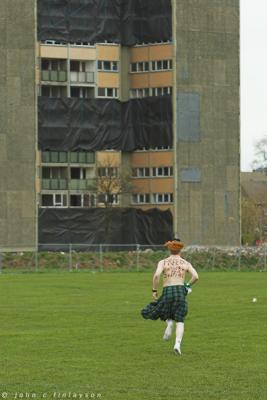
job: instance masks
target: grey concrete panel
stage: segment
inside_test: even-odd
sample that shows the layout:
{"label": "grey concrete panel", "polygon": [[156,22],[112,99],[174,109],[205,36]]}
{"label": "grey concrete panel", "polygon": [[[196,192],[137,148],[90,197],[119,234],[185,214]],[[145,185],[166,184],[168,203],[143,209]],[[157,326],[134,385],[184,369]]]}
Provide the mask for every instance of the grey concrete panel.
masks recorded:
{"label": "grey concrete panel", "polygon": [[[15,188],[18,192],[17,196],[21,194],[21,192],[27,190],[31,192],[35,185],[35,176],[33,175],[32,166],[27,163],[18,161],[17,162],[13,162],[7,163],[7,190],[13,192]],[[33,191],[32,197],[34,193]],[[20,207],[21,209],[21,204]]]}
{"label": "grey concrete panel", "polygon": [[[179,117],[179,108],[174,105],[177,121],[177,135],[176,158],[178,174],[191,166],[197,166],[201,171],[201,180],[197,185],[179,181],[178,185],[176,209],[177,227],[181,227],[181,235],[185,234],[189,241],[199,240],[199,244],[210,245],[240,244],[240,236],[239,212],[240,206],[239,177],[240,130],[239,121],[239,1],[233,0],[181,0],[173,2],[173,6],[177,13],[175,22],[177,62],[176,93],[198,93],[201,100],[199,109],[200,113],[200,140],[193,142],[180,140],[178,135]],[[201,209],[197,208],[199,200],[191,192],[195,188],[199,188],[201,195]],[[189,72],[187,79],[183,79],[183,64]],[[201,221],[201,233],[196,236],[195,232],[198,228],[198,221]],[[187,191],[185,196],[182,191]]]}
{"label": "grey concrete panel", "polygon": [[177,95],[177,140],[189,142],[196,142],[200,141],[200,97],[198,93],[186,93],[178,92]]}
{"label": "grey concrete panel", "polygon": [[4,191],[7,190],[7,175],[8,171],[6,170],[5,163],[1,163],[0,161],[0,172],[1,170],[0,177],[0,191]]}
{"label": "grey concrete panel", "polygon": [[0,17],[1,21],[0,34],[0,55],[1,59],[0,68],[0,198],[0,216],[1,220],[0,235],[0,245],[10,249],[15,248],[23,249],[25,242],[30,247],[34,248],[36,244],[35,197],[35,80],[35,0],[0,0]]}
{"label": "grey concrete panel", "polygon": [[0,190],[0,219],[6,219],[7,217],[7,196],[6,192],[1,192]]}
{"label": "grey concrete panel", "polygon": [[4,219],[0,219],[0,248],[6,246],[8,241],[7,238],[8,234],[7,236],[6,222],[6,218],[2,218]]}
{"label": "grey concrete panel", "polygon": [[0,134],[0,163],[2,162],[3,164],[6,160],[6,151],[7,153],[6,146],[6,135],[2,134]]}
{"label": "grey concrete panel", "polygon": [[22,1],[14,0],[8,0],[7,21],[9,21],[6,28],[7,32],[7,40],[9,49],[15,48],[23,50],[24,49],[33,49],[35,44],[34,24],[35,0],[26,0]]}
{"label": "grey concrete panel", "polygon": [[31,219],[35,218],[35,199],[31,194],[31,193],[24,191],[26,192],[22,192],[22,217],[24,218]]}
{"label": "grey concrete panel", "polygon": [[187,182],[196,183],[201,182],[201,171],[199,168],[191,167],[192,168],[182,169],[180,173],[181,181],[182,182]]}

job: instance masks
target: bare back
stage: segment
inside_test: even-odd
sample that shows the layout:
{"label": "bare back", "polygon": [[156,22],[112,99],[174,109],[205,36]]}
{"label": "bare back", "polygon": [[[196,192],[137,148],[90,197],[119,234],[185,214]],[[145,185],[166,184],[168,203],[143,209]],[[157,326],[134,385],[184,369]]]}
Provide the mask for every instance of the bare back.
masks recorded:
{"label": "bare back", "polygon": [[163,286],[182,285],[184,284],[186,272],[192,273],[193,268],[191,264],[182,258],[178,255],[171,255],[171,256],[159,262],[162,263],[163,281]]}

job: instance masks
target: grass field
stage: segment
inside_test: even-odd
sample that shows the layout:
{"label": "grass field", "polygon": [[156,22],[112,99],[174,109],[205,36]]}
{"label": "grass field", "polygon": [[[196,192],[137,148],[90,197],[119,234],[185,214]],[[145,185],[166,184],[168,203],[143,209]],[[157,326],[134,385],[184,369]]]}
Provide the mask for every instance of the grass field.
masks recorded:
{"label": "grass field", "polygon": [[[143,320],[140,316],[140,309],[151,300],[151,273],[95,273],[85,272],[63,273],[5,274],[0,275],[0,316],[1,320],[0,341],[1,350],[0,387],[0,398],[44,398],[48,399],[77,398],[98,398],[112,400],[145,400],[164,399],[169,400],[182,398],[188,400],[267,400],[267,274],[250,272],[201,272],[199,283],[188,298],[189,312],[182,349],[184,354],[178,357],[172,352],[173,342],[162,342],[164,322]],[[253,297],[257,297],[257,303],[252,302]]]}

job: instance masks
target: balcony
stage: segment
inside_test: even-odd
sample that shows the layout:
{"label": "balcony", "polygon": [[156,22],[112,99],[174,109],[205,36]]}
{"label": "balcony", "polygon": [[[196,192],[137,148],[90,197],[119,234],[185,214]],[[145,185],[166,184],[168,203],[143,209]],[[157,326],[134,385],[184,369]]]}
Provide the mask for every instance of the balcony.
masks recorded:
{"label": "balcony", "polygon": [[42,189],[45,190],[67,190],[67,180],[65,179],[43,179],[42,182]]}
{"label": "balcony", "polygon": [[95,183],[93,179],[71,179],[69,182],[69,190],[90,190],[94,189],[95,185]]}
{"label": "balcony", "polygon": [[63,70],[54,71],[52,70],[42,70],[42,81],[53,82],[66,82],[67,80],[67,72]]}
{"label": "balcony", "polygon": [[75,84],[75,83],[79,84],[82,83],[86,84],[87,83],[93,84],[95,83],[95,79],[94,72],[79,72],[71,71],[70,74],[70,79],[71,83]]}

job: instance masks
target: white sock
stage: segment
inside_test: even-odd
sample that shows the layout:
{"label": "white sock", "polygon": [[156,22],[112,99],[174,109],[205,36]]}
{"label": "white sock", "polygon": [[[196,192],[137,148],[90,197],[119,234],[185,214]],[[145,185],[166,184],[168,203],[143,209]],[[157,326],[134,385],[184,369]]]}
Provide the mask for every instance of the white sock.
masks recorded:
{"label": "white sock", "polygon": [[177,323],[176,324],[176,344],[181,344],[184,332],[184,323],[180,322],[179,322]]}
{"label": "white sock", "polygon": [[167,328],[171,330],[173,327],[173,320],[169,319],[167,321],[166,319],[167,327]]}

